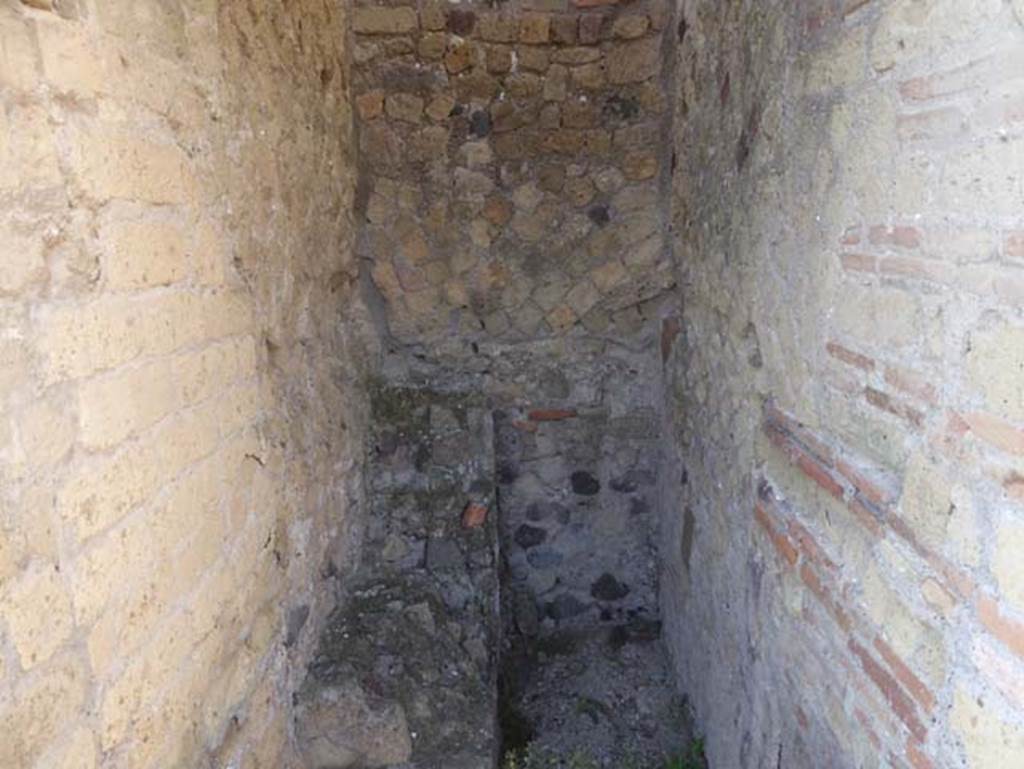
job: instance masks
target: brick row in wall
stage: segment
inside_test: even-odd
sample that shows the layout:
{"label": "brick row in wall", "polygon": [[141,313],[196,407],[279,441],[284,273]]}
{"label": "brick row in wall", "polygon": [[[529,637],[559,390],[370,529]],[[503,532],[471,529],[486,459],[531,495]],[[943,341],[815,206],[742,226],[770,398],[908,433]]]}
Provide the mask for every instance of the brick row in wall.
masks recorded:
{"label": "brick row in wall", "polygon": [[[936,663],[942,671],[958,652],[932,630],[903,632],[918,625],[928,626],[928,617],[941,617],[969,626],[971,664],[1012,700],[1024,691],[1024,680],[998,659],[1008,652],[1024,661],[1024,612],[1013,608],[1012,598],[1020,584],[1013,528],[999,530],[993,573],[986,579],[966,570],[950,556],[922,542],[928,521],[915,520],[915,514],[934,514],[935,510],[915,510],[911,491],[900,494],[886,474],[843,448],[838,449],[785,413],[769,405],[763,426],[769,440],[801,474],[846,508],[876,555],[902,565],[897,586],[867,580],[858,585],[858,577],[827,554],[842,552],[826,531],[816,536],[803,524],[800,510],[780,500],[768,480],[762,480],[754,515],[781,559],[780,564],[797,575],[846,638],[847,654],[842,670],[848,682],[851,670],[861,724],[875,748],[896,751],[903,738],[907,740],[904,758],[916,769],[934,766],[928,757],[934,748],[926,747],[930,731],[936,730],[940,741],[949,727],[931,716],[946,711],[962,718],[966,694],[946,685],[946,675],[935,676]],[[873,696],[863,694],[868,682],[876,689]],[[894,646],[905,648],[909,660],[894,650]],[[842,648],[831,651],[842,658]]]}
{"label": "brick row in wall", "polygon": [[668,530],[682,545],[667,575],[666,603],[680,668],[707,731],[711,759],[733,765],[900,767],[907,769],[1013,766],[1024,752],[1024,575],[1019,564],[1024,532],[1024,341],[1021,196],[1024,15],[1020,4],[993,0],[812,0],[801,4],[761,3],[756,7],[698,2],[682,8],[675,215],[683,292],[680,330],[666,357],[674,375],[682,503]]}

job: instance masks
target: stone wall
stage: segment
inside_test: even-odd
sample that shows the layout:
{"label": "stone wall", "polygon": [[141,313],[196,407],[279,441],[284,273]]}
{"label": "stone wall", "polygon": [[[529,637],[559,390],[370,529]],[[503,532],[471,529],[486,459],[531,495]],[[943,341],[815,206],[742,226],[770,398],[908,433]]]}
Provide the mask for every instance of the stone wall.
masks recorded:
{"label": "stone wall", "polygon": [[501,409],[494,418],[502,552],[506,570],[507,636],[530,642],[559,630],[657,620],[657,553],[654,540],[654,493],[659,469],[659,418],[654,406],[660,395],[656,361],[648,349],[634,355],[621,350],[602,350],[589,361],[581,354],[570,373],[551,367],[541,376],[543,386],[531,404]]}
{"label": "stone wall", "polygon": [[[560,352],[570,367],[553,360],[538,368],[536,358],[527,357],[517,378],[528,383],[524,391],[495,411],[495,455],[502,570],[501,722],[506,750],[534,749],[568,757],[577,749],[613,762],[632,760],[640,766],[645,749],[654,755],[666,748],[660,731],[675,735],[678,723],[638,691],[656,688],[669,704],[676,695],[664,650],[653,646],[654,655],[660,655],[662,682],[657,682],[650,663],[652,649],[624,646],[657,639],[660,634],[658,595],[657,484],[661,454],[661,374],[652,325],[648,322],[631,347],[583,340]],[[588,706],[629,713],[621,719],[578,715]],[[655,725],[639,727],[640,712]]]}
{"label": "stone wall", "polygon": [[323,578],[348,562],[346,529],[359,498],[365,411],[358,381],[365,357],[354,279],[351,214],[354,181],[343,14],[334,2],[13,0],[0,7],[0,573],[0,765],[7,767],[290,767],[290,701],[332,595]]}
{"label": "stone wall", "polygon": [[671,353],[678,466],[663,473],[666,504],[664,604],[680,676],[705,732],[712,766],[1010,768],[1024,755],[1024,580],[1020,557],[1024,525],[1024,445],[1022,171],[1024,167],[1024,33],[1021,4],[991,0],[817,0],[798,3],[683,0],[677,24],[679,89],[673,202],[682,293],[681,331]]}
{"label": "stone wall", "polygon": [[361,154],[359,254],[369,266],[391,336],[399,343],[421,345],[433,355],[468,352],[471,345],[487,341],[514,342],[561,335],[581,326],[600,334],[623,313],[674,283],[664,232],[668,198],[659,194],[668,180],[668,101],[666,97],[668,7],[660,0],[618,5],[586,2],[505,3],[496,9],[483,2],[382,3],[359,0],[354,10],[354,89]]}
{"label": "stone wall", "polygon": [[361,562],[349,579],[338,609],[329,618],[306,680],[298,694],[297,738],[310,769],[357,766],[449,767],[453,769],[481,769],[496,766],[500,737],[496,725],[498,640],[498,581],[493,439],[490,414],[481,395],[376,382],[372,389],[371,466],[367,474],[368,499]]}

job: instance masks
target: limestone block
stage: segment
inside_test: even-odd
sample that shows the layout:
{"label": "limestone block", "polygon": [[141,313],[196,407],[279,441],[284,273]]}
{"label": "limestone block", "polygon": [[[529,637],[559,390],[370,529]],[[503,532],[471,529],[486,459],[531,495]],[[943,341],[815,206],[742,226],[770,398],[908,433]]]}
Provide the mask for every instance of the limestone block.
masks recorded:
{"label": "limestone block", "polygon": [[45,750],[56,741],[74,719],[85,701],[87,680],[85,671],[72,660],[61,658],[49,666],[38,676],[20,681],[14,690],[13,696],[0,706],[0,730],[6,737],[0,744],[0,764],[13,767],[32,766]]}
{"label": "limestone block", "polygon": [[520,16],[518,38],[520,42],[531,44],[546,44],[549,39],[551,23],[551,15],[542,13],[525,13]]}
{"label": "limestone block", "polygon": [[968,381],[972,389],[984,396],[986,409],[997,416],[1013,421],[1024,421],[1024,378],[1020,375],[1024,368],[1024,327],[1012,325],[1000,325],[995,328],[982,330],[973,335],[972,343],[967,356]]}
{"label": "limestone block", "polygon": [[644,81],[660,72],[661,59],[659,41],[653,38],[649,40],[642,40],[621,44],[612,48],[607,57],[607,69],[609,82],[616,85],[620,84]]}
{"label": "limestone block", "polygon": [[0,596],[0,603],[12,641],[19,656],[23,668],[29,669],[48,660],[70,635],[72,630],[71,602],[62,577],[54,564],[36,561],[32,563]]}
{"label": "limestone block", "polygon": [[361,34],[384,35],[406,34],[413,31],[419,26],[415,9],[407,7],[388,8],[384,7],[361,7],[354,10],[352,23],[354,32]]}
{"label": "limestone block", "polygon": [[993,572],[1002,597],[1018,611],[1024,611],[1024,561],[1020,557],[1021,549],[1024,545],[1024,522],[1011,515],[1006,515],[996,530],[995,544],[993,558]]}
{"label": "limestone block", "polygon": [[649,20],[646,15],[634,14],[629,14],[618,17],[614,22],[612,26],[612,34],[616,37],[629,40],[641,37],[646,33],[649,27]]}
{"label": "limestone block", "polygon": [[970,766],[985,769],[1009,766],[1024,752],[1024,732],[999,716],[991,704],[958,686],[955,693],[950,719],[951,724],[965,750]]}

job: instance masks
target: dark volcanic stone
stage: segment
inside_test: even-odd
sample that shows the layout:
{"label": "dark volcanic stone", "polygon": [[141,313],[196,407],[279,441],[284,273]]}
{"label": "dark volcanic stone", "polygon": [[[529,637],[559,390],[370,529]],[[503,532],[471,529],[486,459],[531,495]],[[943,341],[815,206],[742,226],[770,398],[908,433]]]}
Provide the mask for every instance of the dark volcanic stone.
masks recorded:
{"label": "dark volcanic stone", "polygon": [[518,476],[518,471],[515,465],[510,462],[499,462],[497,468],[498,482],[503,485],[507,485],[513,483]]}
{"label": "dark volcanic stone", "polygon": [[426,468],[429,462],[431,455],[431,451],[429,446],[425,444],[422,444],[417,446],[414,458],[414,463],[415,467],[418,472],[423,472]]}
{"label": "dark volcanic stone", "polygon": [[522,634],[529,636],[535,636],[539,629],[539,620],[537,608],[534,598],[531,594],[523,592],[517,592],[514,599],[514,608],[516,625]]}
{"label": "dark volcanic stone", "polygon": [[639,485],[635,477],[632,474],[628,473],[618,478],[611,479],[609,485],[612,490],[621,493],[630,493],[636,491]]}
{"label": "dark volcanic stone", "polygon": [[470,120],[470,130],[473,135],[478,138],[483,138],[490,134],[491,130],[491,118],[488,112],[480,110],[473,113]]}
{"label": "dark volcanic stone", "polygon": [[530,504],[526,511],[526,516],[528,520],[536,522],[553,518],[559,522],[565,524],[570,520],[571,513],[568,508],[561,504],[553,502],[538,501]]}
{"label": "dark volcanic stone", "polygon": [[533,502],[527,507],[526,514],[527,519],[531,521],[540,521],[550,517],[550,506],[542,502]]}
{"label": "dark volcanic stone", "polygon": [[606,117],[612,117],[622,119],[630,119],[636,116],[640,110],[640,106],[636,98],[626,97],[619,95],[614,95],[606,100],[603,110]]}
{"label": "dark volcanic stone", "polygon": [[551,507],[556,520],[562,524],[568,524],[571,519],[571,510],[567,507],[559,503],[553,503]]}
{"label": "dark volcanic stone", "polygon": [[591,595],[596,599],[602,601],[615,601],[620,600],[629,594],[630,590],[627,584],[621,582],[609,573],[603,573],[591,586]]}
{"label": "dark volcanic stone", "polygon": [[592,222],[599,226],[605,226],[610,220],[610,214],[607,206],[603,205],[595,205],[588,210],[588,215]]}
{"label": "dark volcanic stone", "polygon": [[579,495],[588,496],[596,495],[600,490],[600,483],[591,473],[584,471],[577,471],[572,474],[570,479],[573,492]]}
{"label": "dark volcanic stone", "polygon": [[552,601],[546,604],[546,612],[552,619],[559,620],[569,619],[582,614],[587,611],[588,606],[571,594],[563,594],[558,596]]}
{"label": "dark volcanic stone", "polygon": [[527,561],[533,568],[542,569],[546,569],[555,567],[561,564],[563,560],[563,556],[560,552],[549,549],[541,549],[539,550],[530,550],[527,556]]}
{"label": "dark volcanic stone", "polygon": [[632,643],[649,643],[655,641],[661,636],[662,626],[660,621],[638,617],[634,617],[625,624],[619,625],[613,628],[609,636],[609,644],[613,650],[617,651],[627,644]]}
{"label": "dark volcanic stone", "polygon": [[285,647],[292,647],[297,641],[310,613],[310,607],[304,604],[289,610],[286,621],[286,632]]}
{"label": "dark volcanic stone", "polygon": [[478,497],[490,494],[493,489],[493,483],[489,480],[485,478],[478,478],[472,482],[469,489],[470,493]]}
{"label": "dark volcanic stone", "polygon": [[387,430],[382,432],[378,438],[377,449],[380,456],[385,457],[391,456],[397,449],[399,445],[399,436],[395,431]]}
{"label": "dark volcanic stone", "polygon": [[457,543],[447,539],[433,538],[427,543],[426,564],[429,571],[448,571],[465,566],[465,559]]}
{"label": "dark volcanic stone", "polygon": [[547,532],[543,529],[526,524],[520,525],[513,536],[517,544],[525,550],[543,543],[547,537]]}

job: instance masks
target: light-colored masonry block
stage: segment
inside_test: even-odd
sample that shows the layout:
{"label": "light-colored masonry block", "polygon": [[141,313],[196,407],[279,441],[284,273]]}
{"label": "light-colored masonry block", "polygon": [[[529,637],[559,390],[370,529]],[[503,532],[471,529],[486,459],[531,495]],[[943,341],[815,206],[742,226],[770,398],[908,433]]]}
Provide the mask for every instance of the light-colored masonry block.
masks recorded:
{"label": "light-colored masonry block", "polygon": [[[16,0],[0,9],[0,482],[0,766],[12,769],[146,768],[199,765],[284,766],[289,759],[290,695],[327,607],[319,570],[349,509],[337,491],[339,465],[358,476],[364,418],[360,385],[371,333],[347,316],[359,313],[359,301],[343,275],[354,274],[349,216],[354,186],[344,49],[347,23],[342,6],[305,0],[264,4],[259,20],[233,4],[146,0],[130,3],[95,3],[90,0]],[[310,607],[308,627],[290,652],[283,648],[284,619],[292,602]],[[281,66],[304,75],[284,85]]]}

